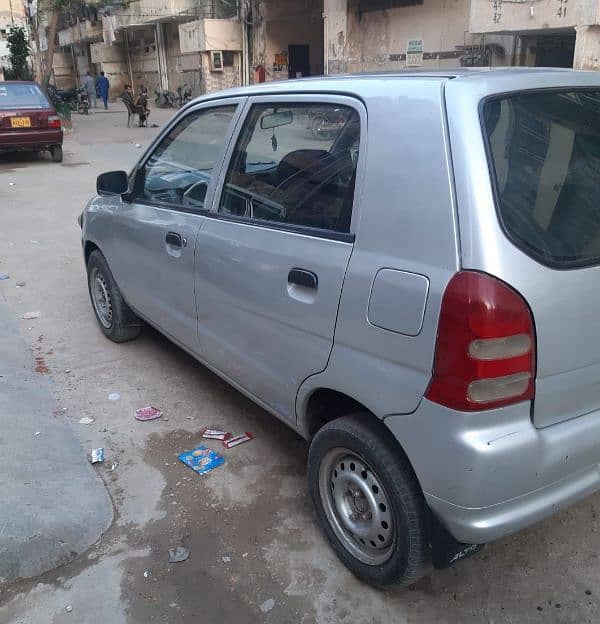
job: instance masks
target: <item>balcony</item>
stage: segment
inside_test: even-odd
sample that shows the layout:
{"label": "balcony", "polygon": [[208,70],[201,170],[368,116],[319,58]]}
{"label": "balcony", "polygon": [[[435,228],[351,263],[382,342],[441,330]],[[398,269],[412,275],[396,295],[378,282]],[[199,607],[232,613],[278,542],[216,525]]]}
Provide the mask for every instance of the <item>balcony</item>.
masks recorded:
{"label": "balcony", "polygon": [[237,51],[242,50],[242,29],[239,21],[235,19],[200,19],[179,25],[179,32],[180,50],[182,54],[212,50]]}
{"label": "balcony", "polygon": [[[222,8],[204,3],[200,3],[196,0],[137,0],[115,13],[117,28],[123,28],[156,24],[161,22],[176,21],[185,21],[196,18],[224,17]],[[229,13],[233,12],[235,16],[235,9],[228,8]]]}
{"label": "balcony", "polygon": [[74,25],[61,30],[58,33],[59,46],[63,47],[71,45],[75,43],[84,42],[92,42],[102,40],[102,25],[101,21],[93,22],[89,20],[83,20],[78,22]]}

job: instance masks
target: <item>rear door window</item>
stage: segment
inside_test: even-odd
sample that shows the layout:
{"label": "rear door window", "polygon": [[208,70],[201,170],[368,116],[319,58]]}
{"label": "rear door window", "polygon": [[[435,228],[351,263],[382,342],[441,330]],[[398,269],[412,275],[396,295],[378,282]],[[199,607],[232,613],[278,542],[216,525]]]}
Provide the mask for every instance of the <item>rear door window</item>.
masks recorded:
{"label": "rear door window", "polygon": [[17,108],[28,109],[41,109],[50,108],[49,102],[39,87],[35,84],[21,83],[0,83],[0,110],[5,110]]}
{"label": "rear door window", "polygon": [[511,240],[526,253],[543,264],[558,268],[570,268],[600,263],[600,89],[571,90],[565,89],[518,93],[486,101],[483,107],[483,123],[490,155],[497,198],[497,207],[501,224]]}
{"label": "rear door window", "polygon": [[288,103],[280,105],[256,103],[249,112],[237,143],[226,178],[218,211],[224,215],[283,226],[312,228],[346,234],[350,229],[360,134],[360,121],[358,112],[349,106],[325,103],[312,104]]}

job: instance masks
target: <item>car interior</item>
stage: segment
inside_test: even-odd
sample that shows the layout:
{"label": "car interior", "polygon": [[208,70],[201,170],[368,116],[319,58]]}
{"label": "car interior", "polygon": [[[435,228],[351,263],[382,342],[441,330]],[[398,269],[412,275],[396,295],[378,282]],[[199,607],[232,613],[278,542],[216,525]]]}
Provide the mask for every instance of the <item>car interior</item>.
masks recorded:
{"label": "car interior", "polygon": [[[353,109],[347,109],[346,116],[329,148],[301,148],[285,152],[278,162],[255,163],[250,161],[248,151],[253,129],[262,118],[257,113],[248,125],[248,131],[242,134],[232,160],[219,210],[226,214],[258,220],[267,220],[307,227],[349,232],[360,130],[359,117]],[[274,147],[277,142],[274,128]]]}

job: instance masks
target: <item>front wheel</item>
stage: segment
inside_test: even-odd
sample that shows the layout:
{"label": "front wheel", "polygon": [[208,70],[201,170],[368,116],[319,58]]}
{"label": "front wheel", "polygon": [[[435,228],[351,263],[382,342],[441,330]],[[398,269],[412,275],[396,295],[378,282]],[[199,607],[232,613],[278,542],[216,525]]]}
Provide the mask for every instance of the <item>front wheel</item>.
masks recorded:
{"label": "front wheel", "polygon": [[360,579],[374,586],[409,585],[418,580],[428,569],[430,556],[425,519],[425,502],[412,468],[402,451],[391,438],[392,434],[383,424],[368,413],[359,413],[337,419],[325,425],[315,436],[310,446],[308,471],[310,492],[322,530],[339,559]]}
{"label": "front wheel", "polygon": [[105,336],[111,340],[118,343],[128,341],[137,337],[141,330],[141,321],[133,312],[124,300],[104,257],[97,249],[91,253],[87,266],[89,294],[94,312],[99,325]]}

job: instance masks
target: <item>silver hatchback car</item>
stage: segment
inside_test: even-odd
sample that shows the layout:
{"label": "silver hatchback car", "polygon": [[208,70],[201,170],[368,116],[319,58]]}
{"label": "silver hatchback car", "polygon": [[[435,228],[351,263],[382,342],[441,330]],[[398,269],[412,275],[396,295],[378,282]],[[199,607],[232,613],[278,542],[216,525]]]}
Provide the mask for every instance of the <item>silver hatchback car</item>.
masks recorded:
{"label": "silver hatchback car", "polygon": [[308,481],[318,521],[338,557],[359,577],[373,585],[412,584],[431,566],[445,567],[477,551],[484,544],[528,526],[600,488],[600,184],[600,73],[522,69],[510,70],[352,76],[280,82],[204,96],[183,107],[130,173],[111,172],[98,176],[97,194],[81,215],[82,239],[93,308],[103,334],[117,342],[135,338],[146,321],[310,441]]}

